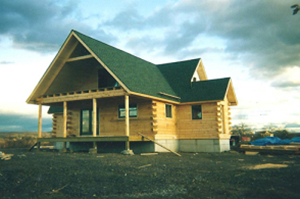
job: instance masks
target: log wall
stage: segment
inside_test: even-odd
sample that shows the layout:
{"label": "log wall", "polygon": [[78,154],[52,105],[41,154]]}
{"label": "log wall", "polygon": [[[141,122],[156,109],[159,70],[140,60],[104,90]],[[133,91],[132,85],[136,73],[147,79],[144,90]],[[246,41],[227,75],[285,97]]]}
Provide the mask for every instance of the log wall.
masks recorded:
{"label": "log wall", "polygon": [[176,123],[177,117],[177,109],[176,105],[172,105],[172,118],[170,118],[166,117],[166,111],[165,107],[166,103],[161,102],[157,101],[153,101],[152,104],[153,124],[153,130],[156,139],[172,139],[177,138],[177,127]]}
{"label": "log wall", "polygon": [[[136,133],[141,133],[156,139],[213,139],[222,138],[219,136],[230,135],[231,126],[230,117],[230,109],[227,100],[221,102],[207,103],[202,104],[202,119],[192,119],[192,105],[172,105],[172,118],[167,118],[166,116],[165,103],[161,102],[130,97],[130,103],[136,103],[138,110],[137,117],[134,118],[130,117],[130,136],[141,137]],[[119,118],[118,113],[119,105],[124,104],[124,97],[119,97],[117,98],[102,99],[97,100],[97,108],[99,111],[99,121],[100,136],[125,136],[125,118]],[[88,109],[92,110],[92,100],[72,102],[68,103],[67,126],[67,135],[80,136],[80,115],[82,109]],[[53,134],[59,137],[63,137],[63,117],[61,113],[55,113],[53,116]]]}
{"label": "log wall", "polygon": [[[125,136],[125,118],[118,118],[119,105],[124,104],[125,99],[122,97],[120,98],[111,98],[107,99],[97,100],[97,108],[99,111],[99,119],[98,123],[100,131],[100,136]],[[129,103],[136,103],[138,108],[137,117],[130,117],[130,136],[141,137],[136,133],[141,133],[151,137],[153,137],[152,125],[153,120],[152,113],[152,100],[145,100],[134,98],[129,98]],[[84,109],[88,109],[92,110],[92,100],[86,100],[84,101],[70,102],[67,107],[68,111],[67,118],[67,136],[73,135],[79,138],[80,134],[81,110]],[[63,137],[63,117],[62,113],[54,113],[53,116],[53,134],[57,137]]]}
{"label": "log wall", "polygon": [[[104,101],[101,100],[97,103],[100,108],[100,136],[125,136],[125,118],[118,118],[119,105],[124,104],[124,98],[116,100]],[[131,98],[129,98],[129,104],[136,103],[137,105],[137,117],[130,117],[129,123],[130,129],[130,136],[134,136],[141,137],[137,133],[139,132],[150,136],[154,136],[151,130],[152,126],[151,127],[152,120],[151,115],[152,117],[152,109],[150,100],[142,100]]]}
{"label": "log wall", "polygon": [[218,138],[218,134],[217,111],[217,103],[204,103],[206,104],[202,104],[202,119],[192,119],[192,109],[191,105],[181,105],[177,107],[177,122],[178,138],[181,139],[211,139]]}

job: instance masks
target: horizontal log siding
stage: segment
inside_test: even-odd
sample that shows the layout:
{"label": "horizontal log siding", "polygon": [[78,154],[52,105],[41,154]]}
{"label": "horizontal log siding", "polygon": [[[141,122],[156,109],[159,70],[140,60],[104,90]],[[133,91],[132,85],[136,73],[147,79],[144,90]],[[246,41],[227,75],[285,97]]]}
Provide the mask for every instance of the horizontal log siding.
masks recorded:
{"label": "horizontal log siding", "polygon": [[202,104],[202,119],[193,120],[192,117],[192,110],[191,105],[187,105],[179,106],[177,108],[177,124],[178,138],[181,139],[207,139],[218,138],[217,108],[217,104],[215,103],[204,103],[206,104]]}
{"label": "horizontal log siding", "polygon": [[[99,110],[99,118],[100,136],[125,136],[125,118],[118,118],[118,111],[119,105],[124,104],[124,97],[121,98],[105,100],[97,100],[97,107]],[[143,134],[148,136],[153,137],[152,124],[153,124],[152,113],[152,100],[144,100],[129,98],[130,103],[136,103],[138,110],[138,116],[135,118],[130,118],[130,136],[140,137],[137,133],[139,132]],[[81,109],[92,109],[91,99],[86,101],[74,102],[68,104],[68,120],[67,124],[68,130],[68,135],[74,135],[79,138],[80,134]],[[55,122],[55,127],[56,137],[63,137],[63,120],[62,113],[57,113],[52,116],[56,117]]]}
{"label": "horizontal log siding", "polygon": [[[118,118],[118,110],[120,104],[124,104],[124,99],[119,100],[103,101],[102,100],[97,103],[100,108],[100,136],[125,136],[125,118]],[[129,122],[130,128],[130,136],[136,136],[141,137],[136,133],[140,132],[146,135],[153,136],[151,129],[152,117],[151,119],[152,114],[151,101],[148,101],[133,99],[129,97],[129,104],[136,103],[137,105],[137,110],[138,110],[136,118],[131,117]]]}
{"label": "horizontal log siding", "polygon": [[176,138],[177,134],[177,129],[176,122],[177,118],[176,115],[177,109],[176,105],[172,105],[172,118],[167,118],[166,116],[166,112],[165,107],[166,103],[161,102],[157,101],[153,101],[153,110],[154,132],[156,133],[155,136],[156,139],[172,139]]}

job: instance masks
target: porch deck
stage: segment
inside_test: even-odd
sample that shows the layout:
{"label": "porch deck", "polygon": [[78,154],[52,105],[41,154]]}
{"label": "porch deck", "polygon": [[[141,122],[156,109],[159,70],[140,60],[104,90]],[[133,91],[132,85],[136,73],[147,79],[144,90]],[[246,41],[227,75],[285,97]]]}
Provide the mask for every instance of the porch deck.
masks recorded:
{"label": "porch deck", "polygon": [[89,136],[82,136],[80,137],[65,137],[67,138],[61,137],[42,138],[37,138],[37,142],[108,142],[125,141],[123,142],[132,141],[150,141],[140,136],[129,136],[131,137],[125,136],[95,136],[97,137]]}

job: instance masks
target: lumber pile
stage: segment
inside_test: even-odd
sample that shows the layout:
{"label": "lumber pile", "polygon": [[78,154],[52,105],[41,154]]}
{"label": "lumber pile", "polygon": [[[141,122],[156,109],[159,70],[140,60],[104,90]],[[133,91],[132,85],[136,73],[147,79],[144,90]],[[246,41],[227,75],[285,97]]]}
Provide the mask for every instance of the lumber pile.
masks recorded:
{"label": "lumber pile", "polygon": [[242,152],[253,151],[261,153],[273,153],[290,154],[300,154],[300,146],[299,144],[277,145],[273,145],[259,146],[253,145],[242,144],[239,149],[241,153]]}

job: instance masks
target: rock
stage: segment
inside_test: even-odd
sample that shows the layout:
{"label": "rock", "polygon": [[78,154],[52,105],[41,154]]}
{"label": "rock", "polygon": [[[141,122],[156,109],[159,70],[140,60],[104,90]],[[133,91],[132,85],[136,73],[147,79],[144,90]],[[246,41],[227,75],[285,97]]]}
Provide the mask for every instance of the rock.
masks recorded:
{"label": "rock", "polygon": [[127,155],[134,155],[133,151],[131,150],[124,150],[120,153],[122,154]]}

